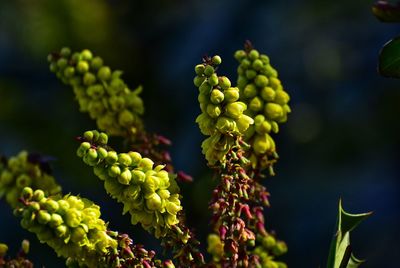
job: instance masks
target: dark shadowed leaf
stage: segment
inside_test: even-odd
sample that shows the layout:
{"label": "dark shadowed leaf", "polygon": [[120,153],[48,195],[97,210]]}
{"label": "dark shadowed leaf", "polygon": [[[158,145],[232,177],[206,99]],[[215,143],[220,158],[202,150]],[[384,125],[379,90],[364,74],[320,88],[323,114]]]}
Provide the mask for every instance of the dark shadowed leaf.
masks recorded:
{"label": "dark shadowed leaf", "polygon": [[400,37],[396,37],[388,42],[384,45],[380,52],[379,59],[378,68],[378,72],[383,76],[389,77],[400,78]]}
{"label": "dark shadowed leaf", "polygon": [[379,1],[372,6],[372,11],[373,13],[380,21],[385,22],[400,22],[400,5],[399,3],[395,4],[388,3],[387,1]]}

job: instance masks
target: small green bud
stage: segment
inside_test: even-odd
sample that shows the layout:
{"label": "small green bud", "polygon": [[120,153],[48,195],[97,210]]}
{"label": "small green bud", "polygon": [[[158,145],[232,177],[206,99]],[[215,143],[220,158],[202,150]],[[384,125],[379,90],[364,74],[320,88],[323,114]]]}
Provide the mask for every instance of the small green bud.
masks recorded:
{"label": "small green bud", "polygon": [[239,98],[239,89],[237,88],[232,88],[232,87],[224,91],[224,97],[226,102],[231,103],[237,101]]}
{"label": "small green bud", "polygon": [[33,196],[33,200],[38,202],[42,200],[43,199],[45,195],[43,191],[39,189],[38,189],[34,191]]}
{"label": "small green bud", "polygon": [[82,51],[81,54],[81,58],[86,61],[88,61],[92,60],[93,56],[91,51],[87,49],[86,49]]}
{"label": "small green bud", "polygon": [[78,72],[83,74],[84,73],[88,72],[89,68],[89,66],[88,62],[84,61],[79,61],[76,67],[76,68]]}
{"label": "small green bud", "polygon": [[108,155],[108,151],[105,149],[101,147],[99,147],[98,149],[97,147],[97,152],[100,159],[105,159]]}
{"label": "small green bud", "polygon": [[96,58],[95,56],[91,62],[91,67],[96,70],[101,68],[103,66],[103,62],[102,58],[101,58],[97,56]]}
{"label": "small green bud", "polygon": [[123,184],[124,185],[129,185],[130,182],[132,177],[131,171],[129,169],[125,169],[117,178],[119,183]]}
{"label": "small green bud", "polygon": [[265,108],[264,112],[267,117],[271,119],[277,119],[282,116],[283,116],[283,111],[282,106],[278,105],[280,104],[271,103],[267,103],[265,106]]}
{"label": "small green bud", "polygon": [[200,76],[201,75],[204,73],[205,67],[203,64],[199,64],[195,66],[195,70],[196,74]]}
{"label": "small green bud", "polygon": [[211,94],[210,99],[213,104],[217,104],[221,103],[224,99],[224,93],[223,93],[219,90],[217,89],[213,89],[215,90],[212,90]]}
{"label": "small green bud", "polygon": [[64,217],[65,223],[70,227],[76,228],[74,227],[76,227],[80,224],[82,216],[80,211],[79,211],[75,208],[70,208],[66,213]]}
{"label": "small green bud", "polygon": [[221,109],[220,106],[212,104],[208,104],[206,110],[208,115],[213,118],[217,118],[221,113]]}
{"label": "small green bud", "polygon": [[141,155],[139,154],[141,153],[135,152],[131,152],[133,151],[129,152],[128,153],[132,160],[132,165],[138,165],[138,164],[142,159]]}
{"label": "small green bud", "polygon": [[221,132],[230,132],[234,130],[236,126],[236,124],[234,120],[233,119],[221,116],[222,117],[219,117],[216,124],[216,128]]}
{"label": "small green bud", "polygon": [[215,65],[220,65],[222,62],[222,60],[220,56],[216,55],[212,57],[212,63]]}
{"label": "small green bud", "polygon": [[132,170],[132,180],[135,184],[139,184],[144,182],[146,177],[144,172],[143,172],[139,170],[135,169],[136,170]]}
{"label": "small green bud", "polygon": [[274,255],[278,256],[283,254],[287,252],[287,247],[286,243],[282,241],[278,241],[272,251],[273,251]]}
{"label": "small green bud", "polygon": [[263,65],[263,63],[261,59],[257,59],[255,60],[254,60],[252,64],[252,68],[253,68],[258,71],[260,71],[262,69]]}
{"label": "small green bud", "polygon": [[71,239],[74,243],[78,243],[82,241],[86,235],[86,231],[80,226],[77,227],[72,229],[71,234]]}
{"label": "small green bud", "polygon": [[54,228],[61,225],[64,222],[62,217],[58,214],[52,214],[51,217],[51,221],[50,219],[49,225],[53,228]]}
{"label": "small green bud", "polygon": [[246,110],[247,106],[242,102],[233,102],[235,103],[230,103],[226,105],[225,110],[226,115],[234,119],[238,119],[243,113]]}
{"label": "small green bud", "polygon": [[234,58],[239,61],[243,60],[242,59],[246,57],[246,52],[243,50],[237,50],[234,54]]}
{"label": "small green bud", "polygon": [[249,69],[250,70],[246,70],[246,76],[248,79],[252,79],[256,77],[257,73],[255,70]]}
{"label": "small green bud", "polygon": [[259,87],[264,87],[268,85],[268,78],[264,75],[257,75],[254,81],[255,84]]}
{"label": "small green bud", "polygon": [[153,210],[158,210],[160,209],[162,205],[162,201],[160,197],[157,193],[153,193],[148,197],[146,197],[146,205],[148,209]]}
{"label": "small green bud", "polygon": [[249,52],[248,56],[249,58],[249,59],[253,61],[259,58],[259,52],[257,50],[253,49]]}
{"label": "small green bud", "polygon": [[193,81],[193,82],[196,87],[200,87],[200,85],[204,82],[206,78],[203,76],[196,76]]}
{"label": "small green bud", "polygon": [[244,69],[248,69],[251,65],[251,61],[247,60],[249,59],[245,59],[241,62],[240,66]]}
{"label": "small green bud", "polygon": [[69,205],[68,201],[62,199],[57,201],[58,202],[59,208],[57,212],[58,213],[61,215],[63,215],[67,212],[70,207],[70,203]]}
{"label": "small green bud", "polygon": [[260,134],[270,133],[268,132],[270,132],[272,127],[270,123],[268,123],[270,122],[266,120],[260,123],[261,124],[256,124],[255,127],[256,131]]}
{"label": "small green bud", "polygon": [[67,47],[63,47],[60,52],[60,54],[61,56],[67,58],[65,57],[69,57],[71,53],[71,49]]}
{"label": "small green bud", "polygon": [[55,232],[58,237],[62,237],[66,236],[66,235],[68,232],[69,231],[67,226],[63,224],[61,225],[60,225],[55,228]]}
{"label": "small green bud", "polygon": [[267,152],[271,147],[270,141],[268,140],[267,135],[267,134],[263,135],[256,135],[254,140],[253,147],[254,151],[259,154],[263,154]]}
{"label": "small green bud", "polygon": [[201,95],[202,94],[208,95],[211,90],[212,90],[212,86],[206,81],[205,81],[200,85],[199,90]]}
{"label": "small green bud", "polygon": [[99,157],[98,156],[96,149],[92,148],[90,148],[87,153],[87,157],[91,160],[95,160]]}
{"label": "small green bud", "polygon": [[49,65],[49,68],[52,73],[53,72],[57,72],[58,70],[58,68],[57,63],[53,62]]}
{"label": "small green bud", "polygon": [[213,73],[208,79],[208,83],[212,86],[216,86],[218,83],[218,77],[216,73]]}
{"label": "small green bud", "polygon": [[106,81],[110,79],[111,77],[111,69],[109,68],[110,67],[104,66],[100,68],[97,74],[97,76],[98,76],[100,80]]}
{"label": "small green bud", "polygon": [[93,133],[92,131],[85,131],[83,135],[84,138],[88,141],[92,141],[93,139],[94,134]]}
{"label": "small green bud", "polygon": [[40,224],[47,224],[51,219],[51,215],[47,212],[43,210],[40,210],[37,215],[37,219]]}
{"label": "small green bud", "polygon": [[45,210],[46,210],[50,213],[52,213],[56,212],[59,208],[58,202],[54,200],[50,199],[47,199],[43,206]]}
{"label": "small green bud", "polygon": [[85,74],[83,78],[83,83],[87,86],[93,85],[96,81],[96,76],[92,73],[89,72],[85,73]]}
{"label": "small green bud", "polygon": [[114,178],[120,175],[121,173],[120,167],[116,165],[112,165],[112,166],[108,168],[108,172],[109,176]]}
{"label": "small green bud", "polygon": [[130,156],[128,155],[130,154],[124,153],[120,153],[118,156],[118,162],[124,166],[128,167],[129,166],[132,164],[132,160]]}
{"label": "small green bud", "polygon": [[106,134],[107,133],[101,132],[98,137],[97,141],[99,144],[106,145],[108,142],[108,135]]}
{"label": "small green bud", "polygon": [[242,89],[243,88],[247,85],[249,81],[248,80],[245,76],[239,76],[237,82],[237,86]]}
{"label": "small green bud", "polygon": [[209,77],[210,76],[214,73],[215,70],[213,69],[215,68],[209,65],[208,65],[205,67],[204,74]]}
{"label": "small green bud", "polygon": [[255,97],[250,101],[249,105],[249,109],[255,112],[257,112],[262,110],[264,105],[263,101],[257,96]]}
{"label": "small green bud", "polygon": [[66,67],[64,71],[64,76],[67,78],[72,78],[74,76],[75,72],[75,68],[71,66],[67,67]]}
{"label": "small green bud", "polygon": [[286,104],[290,101],[290,97],[289,96],[285,91],[281,90],[276,90],[275,93],[276,93],[275,98],[275,102],[281,105],[285,105]]}
{"label": "small green bud", "polygon": [[219,86],[223,89],[225,90],[231,87],[231,83],[229,79],[227,77],[223,76],[219,77]]}
{"label": "small green bud", "polygon": [[74,53],[73,53],[71,57],[72,61],[78,62],[78,61],[82,60],[81,54],[77,52],[76,52]]}
{"label": "small green bud", "polygon": [[271,87],[264,87],[263,89],[262,87],[261,93],[261,97],[266,101],[273,101],[275,98],[276,93],[275,92]]}
{"label": "small green bud", "polygon": [[147,158],[142,158],[138,164],[138,167],[143,169],[144,171],[151,170],[153,167],[154,163],[151,159]]}
{"label": "small green bud", "polygon": [[117,162],[118,160],[118,156],[116,152],[114,151],[109,151],[107,156],[106,158],[106,162],[109,164],[113,164]]}
{"label": "small green bud", "polygon": [[261,61],[262,60],[264,64],[269,64],[270,62],[270,60],[268,56],[264,54],[260,55],[260,57]]}
{"label": "small green bud", "polygon": [[8,250],[8,246],[6,244],[0,243],[0,258],[4,257],[6,254]]}
{"label": "small green bud", "polygon": [[23,194],[21,194],[24,199],[28,199],[32,198],[33,194],[33,192],[32,188],[28,187],[24,187],[26,188],[23,188],[22,193]]}
{"label": "small green bud", "polygon": [[256,96],[257,94],[257,89],[254,84],[248,84],[244,89],[243,94],[245,98],[252,98]]}
{"label": "small green bud", "polygon": [[24,254],[28,254],[30,249],[30,244],[28,240],[24,239],[21,244],[21,248],[24,253]]}

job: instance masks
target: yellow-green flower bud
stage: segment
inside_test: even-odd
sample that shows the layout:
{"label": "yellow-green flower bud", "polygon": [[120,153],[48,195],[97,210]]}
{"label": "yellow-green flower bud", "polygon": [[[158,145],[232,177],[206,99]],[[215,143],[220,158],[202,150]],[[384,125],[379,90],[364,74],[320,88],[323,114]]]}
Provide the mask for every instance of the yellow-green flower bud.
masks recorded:
{"label": "yellow-green flower bud", "polygon": [[146,205],[148,209],[153,210],[158,210],[160,209],[162,205],[162,201],[160,197],[157,193],[153,193],[147,197],[146,198]]}
{"label": "yellow-green flower bud", "polygon": [[215,71],[213,67],[211,65],[207,65],[205,68],[204,73],[207,77],[211,76],[214,72]]}
{"label": "yellow-green flower bud", "polygon": [[288,103],[290,99],[289,95],[284,91],[282,90],[278,90],[274,93],[276,93],[275,100],[275,102],[281,105],[284,105]]}
{"label": "yellow-green flower bud", "polygon": [[256,77],[257,73],[255,70],[249,69],[247,70],[246,71],[246,76],[248,79],[252,79]]}
{"label": "yellow-green flower bud", "polygon": [[236,127],[236,124],[234,120],[233,119],[221,116],[222,117],[219,117],[216,124],[216,128],[221,132],[224,133],[234,131]]}
{"label": "yellow-green flower bud", "polygon": [[255,97],[250,101],[249,105],[249,109],[255,112],[257,112],[262,110],[264,105],[263,101],[257,96]]}
{"label": "yellow-green flower bud", "polygon": [[107,134],[102,132],[102,134],[101,132],[96,140],[96,142],[100,144],[105,145],[108,143],[108,138]]}
{"label": "yellow-green flower bud", "polygon": [[239,90],[240,89],[231,87],[231,88],[228,89],[224,91],[224,97],[226,102],[231,103],[237,101],[239,98]]}
{"label": "yellow-green flower bud", "polygon": [[47,224],[51,219],[51,215],[47,212],[43,210],[40,210],[37,215],[37,219],[40,224]]}
{"label": "yellow-green flower bud", "polygon": [[105,149],[101,147],[100,147],[98,148],[97,149],[98,157],[101,159],[105,159],[108,155],[108,151]]}
{"label": "yellow-green flower bud", "polygon": [[220,56],[216,55],[212,57],[212,63],[215,65],[220,65],[222,62],[222,60]]}
{"label": "yellow-green flower bud", "polygon": [[116,165],[113,165],[108,168],[108,172],[109,176],[114,178],[120,175],[121,173],[120,167]]}
{"label": "yellow-green flower bud", "polygon": [[132,165],[138,165],[138,164],[142,159],[141,155],[137,152],[132,152],[132,151],[127,154],[131,157],[132,163]]}
{"label": "yellow-green flower bud", "polygon": [[267,77],[264,75],[257,75],[255,78],[254,83],[259,87],[263,87],[267,86],[269,81]]}
{"label": "yellow-green flower bud", "polygon": [[263,154],[267,152],[271,147],[271,145],[268,139],[267,138],[267,134],[263,135],[256,135],[254,140],[253,147],[255,152],[259,154]]}
{"label": "yellow-green flower bud", "polygon": [[56,228],[56,227],[61,225],[63,222],[63,221],[62,217],[58,214],[52,214],[51,217],[49,224],[52,228]]}
{"label": "yellow-green flower bud", "polygon": [[259,56],[260,56],[258,51],[254,49],[252,49],[249,53],[248,55],[249,59],[253,61],[259,58]]}
{"label": "yellow-green flower bud", "polygon": [[[83,136],[86,140],[91,141],[93,140],[93,137],[94,135],[92,131],[85,131],[83,135]],[[90,146],[89,147],[90,149]]]}
{"label": "yellow-green flower bud", "polygon": [[70,208],[66,213],[64,217],[65,222],[67,225],[68,226],[74,228],[78,226],[79,226],[80,222],[81,222],[82,216],[81,212],[75,208]]}
{"label": "yellow-green flower bud", "polygon": [[[205,81],[206,77],[202,76],[196,76],[195,78],[194,76],[193,82],[196,87],[198,87]],[[202,64],[201,66],[203,66]]]}
{"label": "yellow-green flower bud", "polygon": [[69,57],[71,53],[71,52],[70,48],[66,47],[63,47],[60,51],[60,55],[63,57]]}
{"label": "yellow-green flower bud", "polygon": [[247,106],[242,102],[233,102],[235,103],[230,103],[225,106],[225,114],[230,117],[234,119],[238,119],[243,113],[246,110]]}
{"label": "yellow-green flower bud", "polygon": [[217,74],[213,73],[208,79],[208,81],[207,79],[208,83],[212,86],[214,86],[218,85],[218,78]]}
{"label": "yellow-green flower bud", "polygon": [[261,97],[266,101],[274,101],[276,93],[275,92],[271,87],[264,87],[263,89],[262,87],[261,93]]}
{"label": "yellow-green flower bud", "polygon": [[255,60],[254,60],[252,64],[252,68],[253,68],[258,71],[260,71],[262,69],[263,65],[263,63],[261,59],[257,59]]}
{"label": "yellow-green flower bud", "polygon": [[47,199],[43,206],[43,208],[49,212],[49,213],[53,213],[57,211],[59,208],[58,202],[54,200],[50,199]]}
{"label": "yellow-green flower bud", "polygon": [[257,89],[255,85],[253,84],[248,84],[244,89],[243,94],[245,98],[252,98],[256,96],[257,94]]}
{"label": "yellow-green flower bud", "polygon": [[96,58],[95,56],[91,62],[91,67],[96,70],[101,68],[103,66],[103,62],[102,58],[101,58],[97,56]]}
{"label": "yellow-green flower bud", "polygon": [[106,81],[110,79],[111,77],[111,70],[108,66],[105,66],[101,67],[98,71],[97,75],[100,80]]}
{"label": "yellow-green flower bud", "polygon": [[86,231],[80,226],[77,227],[72,229],[71,234],[71,241],[75,243],[78,243],[82,241],[86,235]]}
{"label": "yellow-green flower bud", "polygon": [[138,164],[138,167],[143,169],[145,171],[151,170],[153,167],[154,163],[151,159],[147,158],[142,158]]}
{"label": "yellow-green flower bud", "polygon": [[38,189],[34,191],[33,196],[33,200],[38,202],[42,200],[43,199],[45,195],[43,191],[39,189]]}
{"label": "yellow-green flower bud", "polygon": [[283,116],[283,111],[282,106],[278,105],[280,104],[271,103],[267,103],[265,106],[265,108],[264,112],[267,117],[271,119],[277,119]]}
{"label": "yellow-green flower bud", "polygon": [[26,187],[31,185],[32,181],[30,177],[28,175],[24,174],[23,174],[19,176],[18,176],[16,180],[16,183],[17,187],[22,188]]}
{"label": "yellow-green flower bud", "polygon": [[131,171],[129,169],[125,169],[117,178],[119,183],[123,184],[124,185],[129,185],[130,182],[132,177]]}
{"label": "yellow-green flower bud", "polygon": [[92,60],[93,56],[91,51],[87,49],[83,49],[85,50],[82,50],[81,55],[82,60],[84,60],[88,61]]}
{"label": "yellow-green flower bud", "polygon": [[224,93],[223,93],[219,90],[217,89],[213,89],[215,90],[212,90],[211,94],[210,99],[213,104],[217,104],[221,103],[224,99]]}
{"label": "yellow-green flower bud", "polygon": [[207,113],[210,117],[215,118],[216,118],[221,114],[221,110],[220,106],[212,104],[208,104],[207,107]]}
{"label": "yellow-green flower bud", "polygon": [[246,57],[246,52],[243,50],[237,50],[234,54],[234,58],[239,61]]}
{"label": "yellow-green flower bud", "polygon": [[199,64],[195,66],[195,70],[196,74],[200,76],[201,75],[204,73],[205,67],[203,64]]}
{"label": "yellow-green flower bud", "polygon": [[270,132],[272,127],[270,123],[266,120],[264,121],[259,124],[255,124],[255,129],[259,134],[263,134],[268,133]]}
{"label": "yellow-green flower bud", "polygon": [[89,66],[88,62],[84,61],[79,61],[76,67],[76,68],[78,72],[83,74],[84,73],[88,72],[89,68]]}
{"label": "yellow-green flower bud", "polygon": [[221,88],[225,90],[226,89],[230,88],[231,86],[231,82],[227,77],[223,76],[222,76],[220,77],[219,78],[218,83]]}
{"label": "yellow-green flower bud", "polygon": [[55,228],[55,232],[58,237],[63,237],[67,235],[69,231],[68,227],[66,225],[62,224],[63,225],[60,225]]}
{"label": "yellow-green flower bud", "polygon": [[236,121],[236,125],[239,131],[239,132],[243,133],[248,129],[250,125],[254,123],[254,120],[250,117],[244,114]]}
{"label": "yellow-green flower bud", "polygon": [[106,161],[107,163],[112,165],[113,164],[117,162],[118,160],[118,154],[114,151],[109,151],[107,157],[106,156]]}
{"label": "yellow-green flower bud", "polygon": [[132,160],[130,156],[128,155],[130,154],[125,153],[122,153],[118,154],[118,162],[124,166],[127,167],[131,165],[132,164]]}
{"label": "yellow-green flower bud", "polygon": [[63,58],[60,58],[57,62],[57,66],[61,69],[65,68],[68,64],[68,63],[67,59]]}
{"label": "yellow-green flower bud", "polygon": [[6,244],[0,243],[0,258],[5,256],[8,250],[8,246]]}
{"label": "yellow-green flower bud", "polygon": [[140,184],[144,182],[146,178],[146,177],[145,173],[137,169],[133,170],[132,171],[132,179],[133,183],[138,184]]}

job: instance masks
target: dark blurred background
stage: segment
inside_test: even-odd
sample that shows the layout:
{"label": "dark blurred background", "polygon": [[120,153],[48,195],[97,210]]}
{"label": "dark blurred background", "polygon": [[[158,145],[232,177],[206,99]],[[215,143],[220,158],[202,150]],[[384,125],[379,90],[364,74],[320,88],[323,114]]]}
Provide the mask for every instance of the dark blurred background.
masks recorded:
{"label": "dark blurred background", "polygon": [[[162,133],[174,141],[171,151],[176,169],[184,170],[196,177],[193,184],[183,186],[184,205],[191,226],[196,229],[204,244],[210,216],[207,205],[214,182],[199,147],[203,138],[194,121],[199,111],[196,88],[192,84],[194,66],[204,54],[220,54],[224,60],[219,72],[236,80],[236,62],[231,55],[249,38],[260,51],[269,55],[273,66],[277,69],[284,86],[291,96],[292,113],[276,139],[281,159],[276,167],[277,176],[264,182],[271,193],[271,207],[266,213],[268,228],[276,230],[279,237],[288,243],[289,251],[284,260],[292,267],[324,267],[336,219],[338,200],[342,196],[345,209],[354,213],[372,210],[375,214],[352,233],[353,248],[357,256],[368,260],[364,267],[399,267],[400,212],[400,149],[400,81],[380,77],[376,71],[377,54],[384,43],[400,32],[400,26],[377,22],[371,12],[372,1],[348,0],[326,1],[314,0],[280,1],[208,0],[132,1],[104,0],[10,1],[0,0],[0,153],[11,156],[23,149],[57,157],[54,163],[55,174],[65,191],[87,197],[102,205],[103,219],[110,222],[110,227],[130,234],[136,242],[157,249],[158,242],[138,227],[129,225],[129,217],[120,215],[121,206],[107,197],[100,182],[75,154],[77,145],[73,138],[86,130],[95,128],[95,123],[79,111],[71,89],[61,84],[48,69],[46,55],[67,45],[76,50],[88,48],[104,58],[108,65],[125,71],[124,77],[131,88],[144,84],[143,96],[146,106],[145,122],[148,130]],[[63,267],[64,260],[58,259],[53,251],[20,227],[10,208],[1,200],[0,205],[0,241],[11,245],[11,252],[15,252],[22,238],[29,238],[32,244],[31,256],[38,267]]]}

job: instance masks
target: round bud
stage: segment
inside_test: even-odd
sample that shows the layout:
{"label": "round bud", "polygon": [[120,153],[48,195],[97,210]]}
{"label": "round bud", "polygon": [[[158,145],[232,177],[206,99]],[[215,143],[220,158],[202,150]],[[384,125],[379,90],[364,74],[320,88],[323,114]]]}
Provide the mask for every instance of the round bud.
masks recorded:
{"label": "round bud", "polygon": [[126,153],[120,153],[118,156],[118,162],[122,165],[127,167],[131,165],[132,164],[132,160],[130,156]]}
{"label": "round bud", "polygon": [[208,104],[206,110],[208,115],[213,118],[217,118],[221,113],[221,109],[220,106],[212,104]]}
{"label": "round bud", "polygon": [[222,60],[220,56],[216,55],[212,57],[212,63],[215,65],[220,65],[222,62]]}
{"label": "round bud", "polygon": [[64,76],[67,78],[72,78],[74,76],[75,72],[75,68],[71,66],[69,66],[65,68],[64,72]]}
{"label": "round bud", "polygon": [[57,212],[59,214],[63,215],[67,212],[70,207],[69,203],[68,202],[68,201],[61,199],[62,200],[58,200],[57,202],[59,206],[59,208]]}
{"label": "round bud", "polygon": [[8,250],[8,246],[6,244],[0,243],[0,258],[4,257],[6,254]]}
{"label": "round bud", "polygon": [[60,51],[60,54],[61,56],[66,58],[70,56],[71,52],[71,49],[67,47],[63,47]]}
{"label": "round bud", "polygon": [[263,154],[267,152],[270,149],[271,145],[268,139],[267,138],[267,134],[263,134],[265,135],[256,135],[254,140],[253,147],[254,151],[258,154]]}
{"label": "round bud", "polygon": [[257,95],[256,97],[255,97],[250,101],[249,105],[249,109],[255,112],[261,111],[263,108],[264,103],[263,102]]}
{"label": "round bud", "polygon": [[105,159],[108,155],[108,151],[105,149],[101,147],[99,147],[98,149],[97,147],[97,152],[100,159]]}
{"label": "round bud", "polygon": [[59,58],[61,59],[58,59],[57,64],[57,66],[61,69],[65,68],[68,64],[68,63],[67,59],[63,58]]}
{"label": "round bud", "polygon": [[101,58],[97,56],[96,58],[95,56],[91,62],[91,67],[96,70],[101,68],[103,66],[103,62],[102,58]]}
{"label": "round bud", "polygon": [[205,81],[200,85],[199,90],[201,94],[203,94],[208,95],[211,90],[212,90],[212,86],[206,81]]}
{"label": "round bud", "polygon": [[248,55],[249,59],[253,61],[259,58],[259,52],[257,50],[253,49],[248,53]]}
{"label": "round bud", "polygon": [[249,83],[248,79],[244,76],[239,76],[237,82],[237,86],[242,89],[243,88]]}
{"label": "round bud", "polygon": [[257,89],[255,85],[253,84],[249,84],[244,88],[243,95],[246,98],[252,98],[256,96],[257,94]]}
{"label": "round bud", "polygon": [[290,99],[289,95],[284,91],[282,90],[279,90],[275,91],[276,95],[275,96],[275,100],[274,101],[279,104],[282,105],[284,105],[288,103]]}
{"label": "round bud", "polygon": [[56,212],[59,208],[58,202],[54,200],[50,199],[47,199],[43,206],[45,210],[46,210],[50,213],[52,213]]}
{"label": "round bud", "polygon": [[142,159],[141,155],[139,154],[141,153],[135,152],[131,152],[133,151],[129,152],[128,153],[132,160],[132,165],[138,165],[138,164]]}
{"label": "round bud", "polygon": [[100,68],[97,74],[97,75],[100,80],[106,81],[110,79],[111,77],[111,69],[109,68],[110,67],[104,66]]}
{"label": "round bud", "polygon": [[215,70],[213,69],[215,68],[209,65],[208,65],[205,67],[204,74],[209,77],[210,76],[214,73]]}
{"label": "round bud", "polygon": [[21,244],[21,248],[24,254],[28,254],[29,253],[30,245],[29,241],[25,239],[24,239]]}
{"label": "round bud", "polygon": [[51,219],[49,223],[52,228],[54,228],[61,225],[64,222],[62,217],[58,214],[52,214],[51,217]]}
{"label": "round bud", "polygon": [[258,59],[257,58],[254,62],[253,60],[252,67],[253,68],[256,70],[259,71],[262,69],[263,65],[263,64],[262,60]]}
{"label": "round bud", "polygon": [[119,166],[115,165],[113,165],[108,168],[108,172],[109,176],[114,178],[120,175],[121,174],[121,170]]}
{"label": "round bud", "polygon": [[37,219],[40,224],[47,224],[51,219],[51,215],[47,212],[43,210],[40,210],[37,215]]}
{"label": "round bud", "polygon": [[218,83],[218,77],[216,73],[213,73],[208,79],[208,81],[207,79],[208,83],[212,86],[216,86]]}
{"label": "round bud", "polygon": [[90,148],[87,153],[88,158],[91,160],[95,160],[99,157],[98,156],[96,149],[92,148]]}
{"label": "round bud", "polygon": [[273,101],[275,98],[276,93],[275,92],[271,87],[264,87],[263,89],[262,87],[261,93],[261,97],[266,101]]}
{"label": "round bud", "polygon": [[226,89],[230,88],[231,87],[231,83],[229,79],[227,77],[223,76],[221,76],[220,78],[219,76],[219,80],[218,83],[221,88],[225,90]]}
{"label": "round bud", "polygon": [[261,53],[260,58],[263,62],[263,63],[268,65],[270,62],[270,60],[268,56],[264,54],[262,54]]}
{"label": "round bud", "polygon": [[28,187],[24,187],[26,188],[23,188],[21,195],[24,199],[31,199],[33,195],[33,191],[32,188]]}
{"label": "round bud", "polygon": [[259,87],[264,87],[268,85],[268,78],[264,75],[257,75],[254,81],[255,84]]}
{"label": "round bud", "polygon": [[251,61],[247,59],[245,59],[241,62],[240,67],[243,67],[241,68],[246,69],[250,68],[251,64]]}
{"label": "round bud", "polygon": [[257,124],[255,125],[255,129],[259,134],[263,134],[268,133],[270,132],[272,127],[270,123],[268,123],[270,122],[266,120],[262,122],[263,123]]}
{"label": "round bud", "polygon": [[162,205],[162,201],[160,197],[157,193],[153,193],[148,197],[146,197],[146,205],[148,209],[153,210],[158,210],[160,209]]}
{"label": "round bud", "polygon": [[33,200],[38,202],[42,200],[45,196],[45,195],[43,191],[39,189],[38,189],[34,191],[33,196]]}
{"label": "round bud", "polygon": [[225,110],[225,114],[230,117],[234,119],[238,119],[243,113],[246,110],[247,106],[242,102],[233,102],[235,103],[230,103],[226,105]]}
{"label": "round bud", "polygon": [[86,49],[82,51],[81,54],[81,58],[86,61],[88,61],[92,60],[93,56],[91,51],[87,49]]}
{"label": "round bud", "polygon": [[234,58],[239,61],[243,60],[242,59],[246,57],[246,52],[243,50],[237,50],[234,54]]}
{"label": "round bud", "polygon": [[255,125],[258,125],[265,121],[265,119],[264,115],[260,114],[256,116],[255,115],[254,121]]}
{"label": "round bud", "polygon": [[262,239],[262,243],[263,247],[267,248],[265,249],[270,249],[274,247],[276,244],[276,239],[271,235],[269,235],[267,236]]}
{"label": "round bud", "polygon": [[225,101],[229,103],[237,101],[239,98],[239,89],[237,88],[230,88],[224,91],[224,95]]}
{"label": "round bud", "polygon": [[113,164],[117,162],[118,160],[118,156],[116,152],[114,151],[109,151],[107,156],[106,158],[106,162],[109,164]]}
{"label": "round bud", "polygon": [[230,132],[234,130],[235,130],[236,124],[234,120],[233,119],[221,116],[221,117],[218,118],[217,122],[215,127],[221,132]]}
{"label": "round bud", "polygon": [[63,224],[61,225],[60,225],[55,228],[55,232],[58,237],[64,237],[68,232],[69,231],[67,226]]}
{"label": "round bud", "polygon": [[108,142],[108,135],[106,134],[107,133],[101,132],[98,137],[97,141],[99,144],[106,145]]}
{"label": "round bud", "polygon": [[89,86],[95,83],[96,81],[96,76],[92,73],[89,72],[85,73],[85,74],[83,78],[83,83],[88,86]]}
{"label": "round bud", "polygon": [[196,87],[200,87],[200,86],[204,81],[206,78],[203,76],[196,76],[193,81],[193,82]]}
{"label": "round bud", "polygon": [[151,159],[147,158],[142,158],[138,164],[138,167],[143,169],[144,171],[151,170],[153,167],[154,163]]}
{"label": "round bud", "polygon": [[88,72],[89,68],[89,66],[88,62],[84,61],[79,61],[76,67],[76,68],[78,72],[83,74],[84,73]]}
{"label": "round bud", "polygon": [[69,227],[73,227],[73,228],[77,227],[81,223],[81,219],[82,217],[81,212],[74,208],[70,208],[66,213],[64,217],[65,222]]}
{"label": "round bud", "polygon": [[119,183],[123,184],[124,185],[129,185],[130,182],[132,177],[131,171],[129,169],[125,169],[117,178]]}
{"label": "round bud", "polygon": [[205,67],[203,64],[199,64],[195,66],[195,70],[196,74],[200,76],[201,75],[204,73]]}
{"label": "round bud", "polygon": [[72,54],[71,59],[72,61],[77,62],[81,60],[82,60],[81,54],[77,52],[76,52]]}
{"label": "round bud", "polygon": [[78,244],[78,243],[82,241],[86,235],[86,231],[80,226],[76,226],[78,227],[72,229],[71,234],[71,241]]}
{"label": "round bud", "polygon": [[139,170],[136,169],[131,171],[132,175],[132,180],[135,184],[139,184],[144,182],[146,177],[145,173]]}
{"label": "round bud", "polygon": [[93,139],[93,135],[94,135],[92,131],[85,131],[83,135],[84,138],[88,141],[92,141]]}
{"label": "round bud", "polygon": [[246,70],[246,78],[248,79],[252,79],[256,77],[257,73],[255,70],[249,69],[250,70]]}
{"label": "round bud", "polygon": [[278,105],[280,104],[271,103],[267,103],[265,106],[264,112],[267,117],[271,119],[277,119],[283,116],[283,111],[282,106]]}
{"label": "round bud", "polygon": [[217,89],[213,89],[215,90],[212,90],[210,97],[210,99],[213,104],[217,104],[221,103],[224,99],[224,93],[223,93],[219,90]]}
{"label": "round bud", "polygon": [[49,65],[50,72],[51,71],[52,72],[56,72],[58,69],[57,63],[53,62]]}

